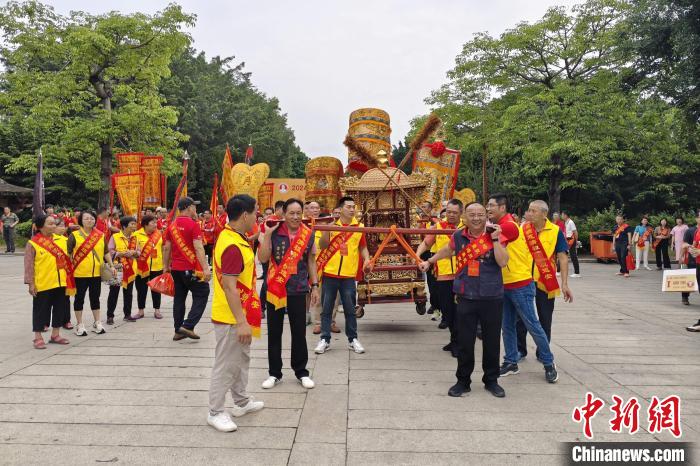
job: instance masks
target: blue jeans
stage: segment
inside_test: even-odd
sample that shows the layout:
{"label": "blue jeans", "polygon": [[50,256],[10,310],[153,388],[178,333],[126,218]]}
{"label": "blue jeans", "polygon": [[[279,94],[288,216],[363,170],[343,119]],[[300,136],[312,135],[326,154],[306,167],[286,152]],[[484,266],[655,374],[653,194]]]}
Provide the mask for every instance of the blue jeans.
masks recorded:
{"label": "blue jeans", "polygon": [[533,338],[535,342],[539,356],[545,365],[551,365],[554,361],[554,357],[550,350],[548,339],[538,319],[535,306],[535,283],[520,288],[504,290],[503,317],[502,329],[505,353],[504,361],[508,363],[517,364],[519,357],[517,343],[516,325],[517,317],[520,317],[526,328]]}
{"label": "blue jeans", "polygon": [[332,313],[337,295],[339,291],[345,317],[345,332],[349,342],[357,338],[357,323],[355,314],[356,296],[356,283],[354,278],[345,278],[323,277],[322,282],[322,291],[321,338],[328,342],[331,340],[331,333]]}

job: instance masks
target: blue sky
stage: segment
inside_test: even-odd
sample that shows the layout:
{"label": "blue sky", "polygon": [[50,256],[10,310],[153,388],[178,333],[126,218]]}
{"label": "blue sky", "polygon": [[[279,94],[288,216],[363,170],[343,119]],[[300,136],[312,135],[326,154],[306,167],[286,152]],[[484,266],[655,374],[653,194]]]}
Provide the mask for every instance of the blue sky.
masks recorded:
{"label": "blue sky", "polygon": [[[392,122],[392,144],[405,137],[410,119],[429,110],[423,99],[447,80],[445,74],[452,66],[462,46],[475,32],[486,31],[496,35],[522,21],[533,21],[541,17],[548,7],[556,5],[570,6],[578,2],[570,0],[522,0],[461,1],[443,0],[421,1],[410,0],[298,1],[177,1],[186,11],[197,15],[197,25],[190,31],[196,48],[205,51],[208,56],[236,56],[238,61],[244,61],[255,85],[269,95],[277,97],[301,148],[309,156],[331,155],[346,160],[346,152],[342,142],[347,130],[349,112],[361,107],[379,107],[389,112]],[[73,10],[102,13],[109,10],[154,12],[166,6],[168,1],[154,0],[102,2],[96,7],[94,0],[57,0],[48,2],[61,14]]]}

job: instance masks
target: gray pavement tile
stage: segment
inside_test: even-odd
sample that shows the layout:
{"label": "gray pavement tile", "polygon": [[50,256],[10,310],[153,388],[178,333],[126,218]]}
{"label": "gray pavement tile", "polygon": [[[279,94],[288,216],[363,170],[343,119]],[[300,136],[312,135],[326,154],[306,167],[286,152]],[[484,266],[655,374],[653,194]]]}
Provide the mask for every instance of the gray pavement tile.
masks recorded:
{"label": "gray pavement tile", "polygon": [[331,466],[345,466],[346,462],[346,448],[344,444],[324,443],[303,443],[295,442],[290,455],[288,464],[291,466],[306,466],[316,464],[321,464]]}
{"label": "gray pavement tile", "polygon": [[453,453],[387,452],[376,452],[350,451],[348,453],[347,466],[381,465],[422,466],[429,464],[433,466],[460,466],[474,464],[499,466],[506,464],[530,465],[534,466],[561,465],[565,460],[565,456],[553,454],[544,455],[516,454],[512,455],[502,454]]}
{"label": "gray pavement tile", "polygon": [[308,443],[331,443],[346,444],[346,439],[348,400],[348,385],[328,385],[323,387],[314,388],[308,392],[296,435],[295,442]]}

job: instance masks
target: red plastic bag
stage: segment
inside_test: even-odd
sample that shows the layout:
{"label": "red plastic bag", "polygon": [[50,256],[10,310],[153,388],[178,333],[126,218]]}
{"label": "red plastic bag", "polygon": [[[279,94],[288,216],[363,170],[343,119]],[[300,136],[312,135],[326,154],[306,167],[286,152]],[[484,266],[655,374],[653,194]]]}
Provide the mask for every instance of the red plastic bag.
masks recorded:
{"label": "red plastic bag", "polygon": [[635,261],[631,253],[626,256],[626,264],[628,271],[632,271],[636,269],[635,262]]}
{"label": "red plastic bag", "polygon": [[173,297],[175,292],[174,287],[174,282],[171,273],[164,273],[147,282],[148,287],[150,287],[152,291],[169,296]]}

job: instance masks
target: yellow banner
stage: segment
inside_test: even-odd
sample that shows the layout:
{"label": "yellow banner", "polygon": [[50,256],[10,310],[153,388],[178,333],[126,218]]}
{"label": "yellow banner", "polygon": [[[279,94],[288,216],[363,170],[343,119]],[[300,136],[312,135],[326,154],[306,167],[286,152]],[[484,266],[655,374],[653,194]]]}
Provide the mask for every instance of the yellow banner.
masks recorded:
{"label": "yellow banner", "polygon": [[141,159],[141,171],[145,174],[143,201],[143,206],[153,208],[164,205],[161,189],[161,173],[160,168],[163,161],[163,156],[146,156]]}
{"label": "yellow banner", "polygon": [[143,199],[145,176],[143,173],[137,173],[135,174],[117,174],[112,177],[115,193],[116,191],[122,210],[125,215],[134,216],[138,216],[143,206]]}

